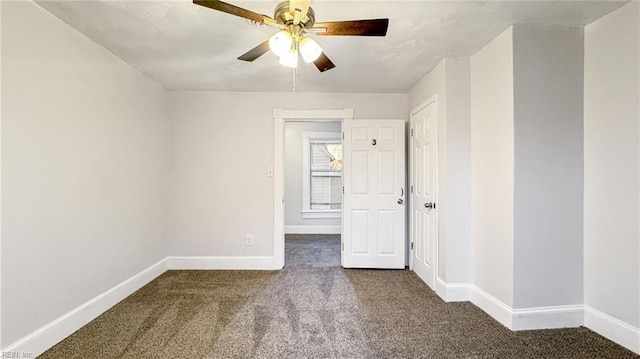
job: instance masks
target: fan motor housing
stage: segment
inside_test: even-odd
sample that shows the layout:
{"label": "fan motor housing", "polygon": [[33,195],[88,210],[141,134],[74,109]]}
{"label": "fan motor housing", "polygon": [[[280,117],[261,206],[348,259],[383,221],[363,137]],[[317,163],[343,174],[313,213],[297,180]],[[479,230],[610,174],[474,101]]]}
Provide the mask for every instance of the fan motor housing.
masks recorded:
{"label": "fan motor housing", "polygon": [[[291,25],[294,19],[289,10],[290,1],[284,1],[276,6],[274,13],[274,19],[279,23],[285,25]],[[312,28],[315,23],[315,12],[310,6],[306,15],[300,18],[300,24],[302,24],[304,28]]]}

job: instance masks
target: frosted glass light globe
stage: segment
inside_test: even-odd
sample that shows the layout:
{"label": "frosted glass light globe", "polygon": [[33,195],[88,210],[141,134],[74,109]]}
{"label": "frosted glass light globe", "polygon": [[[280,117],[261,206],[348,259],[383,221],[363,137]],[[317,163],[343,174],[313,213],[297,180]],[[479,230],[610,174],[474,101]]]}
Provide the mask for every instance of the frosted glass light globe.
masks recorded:
{"label": "frosted glass light globe", "polygon": [[291,51],[286,52],[280,56],[279,63],[284,66],[292,68],[296,68],[298,64],[298,52],[294,49],[289,50]]}
{"label": "frosted glass light globe", "polygon": [[306,63],[310,63],[316,60],[322,53],[322,48],[312,39],[308,38],[304,38],[300,43],[299,47],[300,53]]}
{"label": "frosted glass light globe", "polygon": [[293,40],[291,36],[288,32],[284,31],[280,31],[272,36],[269,40],[269,47],[275,55],[280,57],[291,49]]}

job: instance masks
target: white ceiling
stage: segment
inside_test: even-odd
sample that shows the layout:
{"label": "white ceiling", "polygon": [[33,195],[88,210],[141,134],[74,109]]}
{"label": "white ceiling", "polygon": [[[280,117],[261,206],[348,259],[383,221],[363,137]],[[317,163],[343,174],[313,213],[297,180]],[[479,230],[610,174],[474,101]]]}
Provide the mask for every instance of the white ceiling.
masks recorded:
{"label": "white ceiling", "polygon": [[[317,21],[390,18],[390,26],[386,37],[352,37],[328,36],[315,38],[337,67],[322,74],[312,64],[300,64],[296,78],[296,92],[350,92],[405,93],[445,56],[461,57],[471,55],[510,25],[520,23],[555,24],[570,26],[583,26],[621,6],[624,2],[601,1],[353,1],[313,0]],[[169,90],[200,90],[269,92],[292,91],[293,71],[280,65],[275,56],[268,53],[252,63],[235,60],[238,56],[264,41],[277,30],[258,26],[244,19],[192,4],[190,0],[149,1],[39,1],[39,5],[106,48]],[[246,1],[229,1],[235,5],[270,16],[279,0]]]}

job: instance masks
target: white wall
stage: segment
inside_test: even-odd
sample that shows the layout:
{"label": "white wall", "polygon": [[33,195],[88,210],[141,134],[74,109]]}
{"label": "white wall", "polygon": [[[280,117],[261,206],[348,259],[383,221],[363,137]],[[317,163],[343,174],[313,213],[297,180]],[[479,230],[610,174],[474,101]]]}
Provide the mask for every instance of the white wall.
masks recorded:
{"label": "white wall", "polygon": [[438,198],[439,223],[438,262],[438,277],[449,283],[469,283],[471,279],[471,264],[470,169],[470,137],[469,58],[445,58],[414,86],[409,92],[409,110],[412,111],[420,105],[434,96],[437,96],[439,128]]}
{"label": "white wall", "polygon": [[513,45],[513,29],[509,28],[472,56],[470,60],[471,78],[471,186],[473,253],[473,284],[509,306],[513,306],[513,242],[514,140]]}
{"label": "white wall", "polygon": [[539,25],[515,25],[513,29],[514,103],[515,144],[514,193],[514,309],[582,304],[583,291],[582,266],[583,248],[582,223],[583,211],[583,28]]}
{"label": "white wall", "polygon": [[[273,178],[267,176],[267,169],[273,166],[273,152],[274,130],[273,109],[332,109],[353,108],[355,118],[380,118],[401,119],[407,116],[407,96],[403,94],[248,93],[214,92],[171,92],[170,97],[170,115],[172,119],[172,143],[171,196],[169,204],[169,256],[273,256]],[[244,234],[254,234],[254,245],[250,247],[244,246]]]}
{"label": "white wall", "polygon": [[288,226],[341,226],[341,218],[324,218],[326,219],[306,218],[302,218],[303,170],[302,168],[303,164],[302,137],[304,131],[317,132],[332,132],[341,133],[341,122],[326,121],[322,122],[293,122],[287,121],[285,124],[284,145],[285,179],[285,228]]}
{"label": "white wall", "polygon": [[165,212],[168,136],[165,116],[165,91],[104,49],[31,2],[3,2],[2,7],[2,339],[3,348],[165,257]]}
{"label": "white wall", "polygon": [[[584,283],[585,305],[635,327],[640,328],[640,107],[639,74],[640,54],[640,3],[632,2],[585,27],[584,120]],[[636,351],[640,350],[640,337],[636,341]]]}

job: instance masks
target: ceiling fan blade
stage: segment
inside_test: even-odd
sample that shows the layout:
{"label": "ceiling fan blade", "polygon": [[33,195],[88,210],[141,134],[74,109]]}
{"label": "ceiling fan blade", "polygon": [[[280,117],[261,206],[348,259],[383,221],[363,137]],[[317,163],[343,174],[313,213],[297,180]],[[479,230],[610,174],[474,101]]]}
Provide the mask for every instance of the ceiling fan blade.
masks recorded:
{"label": "ceiling fan blade", "polygon": [[359,36],[386,36],[389,20],[390,19],[383,19],[359,20],[316,23],[315,24],[312,29],[327,29],[323,32],[317,32],[317,35],[336,35]]}
{"label": "ceiling fan blade", "polygon": [[270,50],[269,43],[268,39],[267,41],[263,42],[239,57],[238,56],[238,60],[246,61],[248,62],[252,62]]}
{"label": "ceiling fan blade", "polygon": [[289,11],[292,16],[294,16],[294,20],[295,19],[295,15],[296,9],[300,9],[300,19],[304,19],[307,14],[310,4],[310,0],[289,0]]}
{"label": "ceiling fan blade", "polygon": [[254,21],[258,23],[275,23],[275,20],[267,16],[256,13],[221,1],[213,0],[193,0],[193,3],[202,6],[237,16]]}
{"label": "ceiling fan blade", "polygon": [[335,67],[335,65],[323,52],[314,62],[315,65],[321,73],[331,69]]}

